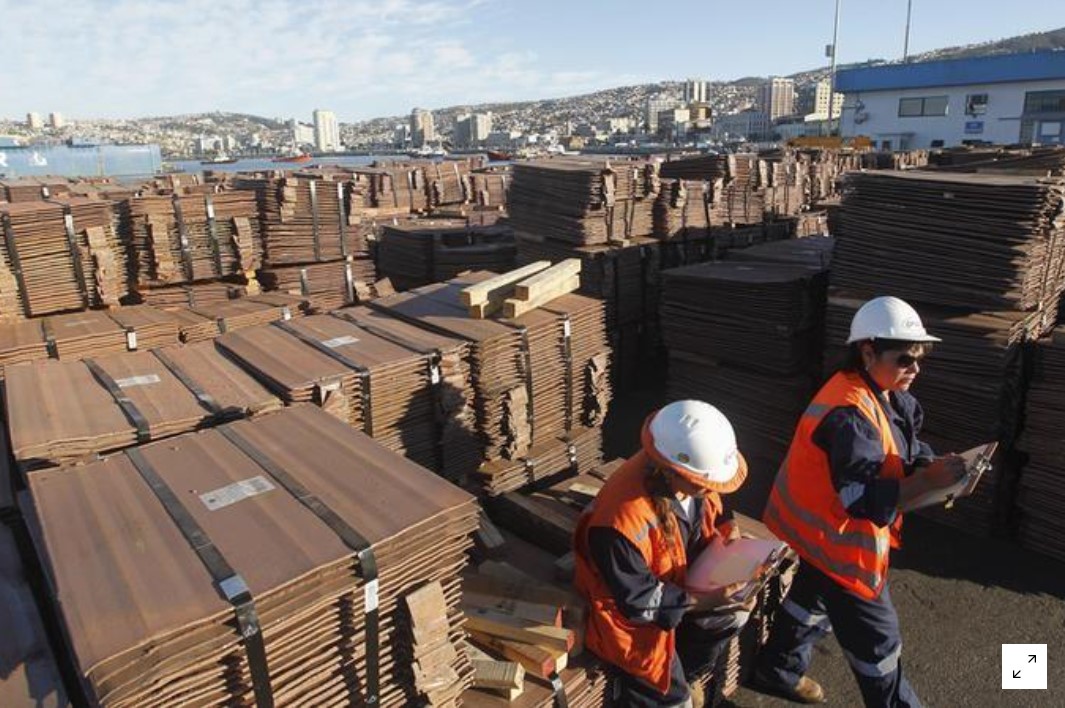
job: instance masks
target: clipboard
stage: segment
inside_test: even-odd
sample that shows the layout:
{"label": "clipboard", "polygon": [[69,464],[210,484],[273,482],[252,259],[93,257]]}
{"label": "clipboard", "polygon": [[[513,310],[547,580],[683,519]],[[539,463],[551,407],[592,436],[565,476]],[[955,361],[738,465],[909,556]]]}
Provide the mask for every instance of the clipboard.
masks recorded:
{"label": "clipboard", "polygon": [[930,491],[912,500],[900,510],[906,512],[941,504],[945,504],[947,508],[951,507],[956,499],[970,495],[975,489],[984,473],[991,468],[991,459],[997,448],[998,442],[992,442],[972,448],[961,455],[965,463],[967,472],[959,481],[948,487]]}
{"label": "clipboard", "polygon": [[740,591],[730,596],[728,604],[715,608],[714,613],[728,612],[743,606],[762,589],[787,556],[787,545],[779,540],[740,538],[726,544],[716,536],[691,566],[687,590],[697,594],[710,592],[731,584],[744,583]]}

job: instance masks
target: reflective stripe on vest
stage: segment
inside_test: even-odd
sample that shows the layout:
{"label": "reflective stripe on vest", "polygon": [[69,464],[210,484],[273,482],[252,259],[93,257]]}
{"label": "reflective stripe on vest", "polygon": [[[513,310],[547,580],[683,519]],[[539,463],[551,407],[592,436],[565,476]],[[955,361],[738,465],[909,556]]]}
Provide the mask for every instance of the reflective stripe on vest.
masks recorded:
{"label": "reflective stripe on vest", "polygon": [[805,543],[795,528],[783,520],[774,506],[768,505],[765,512],[767,525],[775,524],[786,535],[788,543],[799,553],[819,562],[822,566],[830,572],[843,577],[851,577],[857,579],[873,590],[877,590],[881,584],[881,578],[878,573],[862,568],[857,565],[833,560],[817,545]]}

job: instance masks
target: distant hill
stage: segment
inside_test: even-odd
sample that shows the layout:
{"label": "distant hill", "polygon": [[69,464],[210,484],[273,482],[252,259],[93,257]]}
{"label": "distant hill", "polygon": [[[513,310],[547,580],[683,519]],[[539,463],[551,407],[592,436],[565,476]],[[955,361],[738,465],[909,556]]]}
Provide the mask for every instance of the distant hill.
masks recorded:
{"label": "distant hill", "polygon": [[[446,133],[452,126],[457,115],[471,111],[492,111],[495,129],[544,130],[562,125],[568,121],[595,122],[618,116],[641,117],[647,98],[660,94],[679,96],[683,85],[675,80],[656,83],[614,88],[583,95],[546,100],[454,106],[433,110],[438,131]],[[910,62],[1065,49],[1065,28],[969,45],[943,48],[910,56]],[[710,101],[716,114],[734,112],[755,103],[757,86],[766,78],[749,76],[727,82],[709,82]],[[345,141],[380,138],[389,134],[396,124],[406,122],[409,116],[397,115],[341,126]],[[829,66],[824,66],[791,75],[799,92],[806,90],[813,84],[829,76]],[[864,62],[838,66],[837,69],[893,63],[880,59],[871,59]]]}

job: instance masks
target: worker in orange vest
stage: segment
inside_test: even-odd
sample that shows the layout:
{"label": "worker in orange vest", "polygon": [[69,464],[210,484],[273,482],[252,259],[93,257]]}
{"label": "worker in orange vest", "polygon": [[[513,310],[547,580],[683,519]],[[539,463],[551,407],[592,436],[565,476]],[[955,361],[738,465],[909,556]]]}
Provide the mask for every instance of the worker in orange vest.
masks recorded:
{"label": "worker in orange vest", "polygon": [[908,502],[932,490],[948,487],[962,478],[967,470],[959,455],[937,456],[919,437],[924,413],[909,390],[920,370],[920,363],[939,339],[927,333],[915,309],[896,297],[881,297],[866,302],[853,317],[848,340],[849,362],[824,385],[802,415],[786,458],[778,472],[763,518],[769,529],[794,548],[802,560],[794,582],[776,617],[770,638],[759,659],[755,685],[802,703],[824,703],[824,690],[806,675],[815,641],[834,630],[860,688],[866,706],[915,707],[921,704],[903,673],[898,618],[887,587],[889,548],[898,547],[902,512]]}
{"label": "worker in orange vest", "polygon": [[[720,494],[732,492],[742,484],[748,469],[737,447],[733,428],[719,409],[700,401],[677,401],[666,406],[648,418],[642,430],[642,448],[611,476],[590,508],[582,515],[575,532],[576,586],[589,603],[585,647],[617,670],[614,692],[615,706],[691,706],[704,704],[701,688],[689,684],[695,673],[720,664],[725,644],[745,623],[752,606],[735,601],[736,585],[707,594],[692,594],[685,585],[687,567],[714,536],[720,535],[729,540],[740,537],[738,526],[724,510]],[[716,669],[712,695],[720,696],[723,671]]]}

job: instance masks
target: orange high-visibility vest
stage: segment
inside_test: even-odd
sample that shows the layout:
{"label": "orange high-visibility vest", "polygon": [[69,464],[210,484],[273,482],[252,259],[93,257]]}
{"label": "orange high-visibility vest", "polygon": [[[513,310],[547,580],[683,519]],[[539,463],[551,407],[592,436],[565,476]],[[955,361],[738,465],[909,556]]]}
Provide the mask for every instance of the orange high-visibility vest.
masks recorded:
{"label": "orange high-visibility vest", "polygon": [[[600,491],[591,507],[582,514],[575,532],[574,543],[576,564],[575,585],[589,603],[585,641],[586,648],[605,661],[654,686],[664,694],[669,690],[671,665],[675,648],[675,631],[663,629],[654,623],[638,623],[628,620],[619,609],[611,592],[590,555],[587,532],[594,527],[616,528],[639,551],[652,574],[661,581],[684,586],[688,561],[681,534],[677,533],[670,541],[661,528],[644,482],[653,464],[642,451],[631,458],[614,473]],[[708,540],[715,532],[714,524],[722,509],[721,499],[715,492],[706,493],[702,523],[702,536]]]}
{"label": "orange high-visibility vest", "polygon": [[901,511],[890,526],[879,526],[871,521],[850,516],[833,485],[828,455],[813,440],[814,433],[826,414],[837,407],[856,407],[879,431],[885,457],[880,474],[882,478],[901,479],[904,475],[904,466],[887,417],[875,394],[858,373],[841,372],[833,376],[817,394],[802,416],[786,458],[778,473],[762,519],[773,533],[793,547],[803,560],[813,565],[848,590],[866,599],[875,599],[880,593],[886,580],[890,547],[898,547]]}

